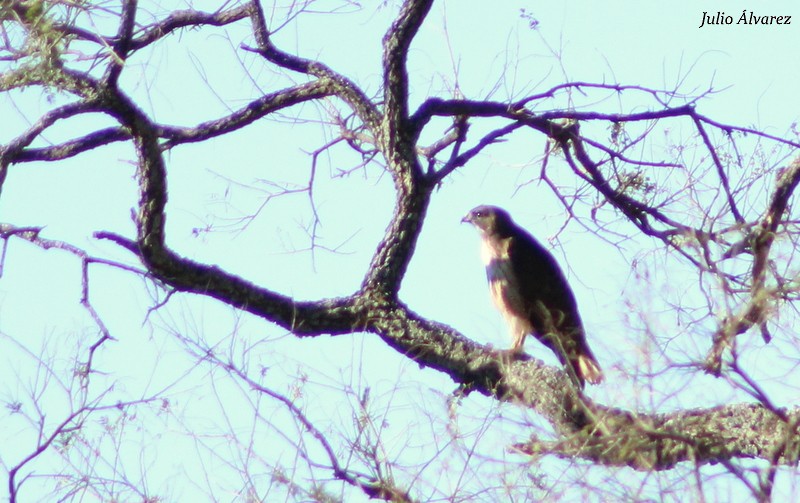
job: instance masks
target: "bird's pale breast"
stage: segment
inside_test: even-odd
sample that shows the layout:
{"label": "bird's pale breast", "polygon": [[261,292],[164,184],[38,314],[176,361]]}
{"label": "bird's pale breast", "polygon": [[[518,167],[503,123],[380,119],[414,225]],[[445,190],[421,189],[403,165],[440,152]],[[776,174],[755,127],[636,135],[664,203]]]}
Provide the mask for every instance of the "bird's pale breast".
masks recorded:
{"label": "bird's pale breast", "polygon": [[525,312],[524,303],[512,265],[509,255],[510,238],[504,239],[494,239],[490,237],[485,237],[482,244],[481,255],[486,268],[491,298],[497,309],[506,320],[509,325],[513,338],[523,337],[532,331],[532,327],[527,317],[522,314]]}

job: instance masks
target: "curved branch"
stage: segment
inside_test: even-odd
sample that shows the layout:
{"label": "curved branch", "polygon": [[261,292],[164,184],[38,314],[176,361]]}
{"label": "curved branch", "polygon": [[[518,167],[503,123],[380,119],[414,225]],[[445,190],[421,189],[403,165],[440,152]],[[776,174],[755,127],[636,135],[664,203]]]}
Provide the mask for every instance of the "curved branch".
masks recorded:
{"label": "curved branch", "polygon": [[[366,324],[359,314],[356,298],[348,297],[302,302],[254,284],[242,278],[225,272],[218,267],[205,265],[179,256],[160,243],[154,244],[149,235],[144,244],[110,232],[97,232],[94,237],[112,241],[132,252],[142,260],[154,278],[178,291],[199,293],[273,322],[298,336],[337,335],[357,332]],[[140,222],[140,227],[148,224],[152,217],[147,214]],[[206,286],[201,290],[197,286],[201,284]]]}
{"label": "curved branch", "polygon": [[362,90],[352,81],[319,61],[311,60],[292,55],[279,49],[273,44],[261,4],[258,0],[253,0],[247,5],[257,44],[257,48],[244,47],[244,49],[261,55],[268,61],[282,68],[327,80],[334,89],[333,93],[345,101],[359,117],[364,124],[375,134],[379,130],[380,120],[380,114],[378,110]]}
{"label": "curved branch", "polygon": [[196,291],[198,283],[204,285],[204,294],[273,321],[297,334],[343,333],[355,331],[362,322],[356,318],[352,299],[335,299],[316,302],[297,302],[292,298],[256,286],[241,278],[226,274],[216,267],[203,265],[180,257],[166,246],[165,237],[167,189],[166,184],[166,172],[158,135],[158,129],[137,107],[118,91],[109,90],[108,98],[114,114],[132,134],[138,159],[138,174],[140,190],[139,208],[136,220],[138,235],[135,243],[109,233],[99,233],[97,237],[111,239],[137,254],[155,278],[181,291]]}
{"label": "curved branch", "polygon": [[59,120],[74,116],[83,113],[102,111],[97,106],[95,100],[90,99],[81,102],[71,103],[50,111],[45,114],[33,125],[26,131],[8,144],[4,146],[0,146],[0,191],[1,193],[7,176],[9,166],[23,158],[24,149],[31,143],[46,129]]}
{"label": "curved branch", "polygon": [[210,26],[222,26],[233,23],[248,17],[250,12],[250,6],[246,4],[228,9],[209,13],[192,10],[177,11],[170,13],[168,17],[158,23],[146,26],[141,30],[142,34],[132,39],[128,46],[129,50],[134,51],[145,47],[182,28],[194,28],[205,25]]}
{"label": "curved branch", "polygon": [[124,128],[116,127],[110,127],[93,132],[82,137],[59,144],[48,147],[36,148],[25,148],[13,157],[13,162],[53,161],[66,159],[87,151],[106,145],[117,142],[130,140],[131,136]]}
{"label": "curved branch", "polygon": [[[247,18],[251,8],[245,4],[225,10],[220,10],[210,13],[193,10],[174,11],[162,20],[142,27],[138,30],[138,34],[134,34],[132,29],[129,33],[126,49],[129,53],[146,47],[183,28],[195,28],[201,26],[223,26]],[[63,33],[71,35],[81,40],[96,43],[105,47],[116,47],[121,43],[120,33],[114,36],[103,36],[69,23],[54,23],[53,28]],[[126,23],[120,22],[120,28]]]}
{"label": "curved branch", "polygon": [[[244,107],[226,116],[191,127],[163,126],[156,128],[160,137],[168,140],[162,145],[165,150],[180,144],[203,141],[242,128],[263,117],[278,110],[304,102],[329,96],[334,92],[326,80],[317,80],[265,95],[251,102]],[[23,135],[6,147],[5,154],[10,162],[51,161],[65,159],[95,148],[112,143],[131,139],[131,134],[124,128],[117,127],[105,128],[75,139],[54,146],[38,148],[21,148],[32,142],[38,134],[58,120],[81,113],[100,112],[92,103],[82,102],[69,105],[48,113]]]}
{"label": "curved branch", "polygon": [[249,103],[244,107],[224,117],[214,120],[201,123],[193,127],[171,127],[167,126],[160,128],[159,136],[167,139],[163,148],[168,149],[180,144],[198,142],[242,128],[263,117],[278,110],[307,101],[323,98],[334,94],[335,88],[328,79],[320,79],[315,81],[306,83],[265,95]]}
{"label": "curved branch", "polygon": [[30,144],[45,130],[60,120],[69,118],[84,113],[97,113],[103,111],[95,100],[88,100],[68,104],[57,108],[46,113],[22,134],[10,142],[2,149],[2,156],[12,162],[16,161],[16,156],[26,147]]}

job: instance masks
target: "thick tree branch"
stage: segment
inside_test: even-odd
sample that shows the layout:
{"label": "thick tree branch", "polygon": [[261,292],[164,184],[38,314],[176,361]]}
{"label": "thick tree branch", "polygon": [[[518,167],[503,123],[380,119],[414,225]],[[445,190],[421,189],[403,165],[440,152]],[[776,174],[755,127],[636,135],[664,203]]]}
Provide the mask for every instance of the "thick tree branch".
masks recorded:
{"label": "thick tree branch", "polygon": [[461,99],[453,100],[446,100],[439,98],[431,98],[423,102],[409,120],[410,125],[418,134],[433,117],[440,116],[449,116],[454,117],[458,116],[475,117],[509,117],[513,112],[509,106],[498,102],[466,100]]}
{"label": "thick tree branch", "polygon": [[[796,464],[800,453],[800,435],[797,430],[800,411],[796,409],[787,413],[790,418],[788,422],[762,406],[755,404],[735,404],[706,409],[697,409],[666,414],[646,415],[629,415],[613,412],[602,418],[611,433],[604,435],[573,435],[554,442],[534,440],[515,446],[530,455],[553,454],[568,458],[579,457],[612,466],[628,466],[637,470],[661,470],[672,469],[679,463],[688,461],[699,465],[720,463],[739,458],[757,458],[773,461],[776,451],[781,453],[776,460],[779,464],[790,465]],[[601,408],[596,414],[603,414]]]}
{"label": "thick tree branch", "polygon": [[408,125],[408,77],[406,63],[411,43],[433,4],[432,0],[405,0],[397,17],[385,35],[383,41],[383,75],[384,107],[385,111],[383,129],[380,139],[384,145],[384,152],[392,152],[400,150],[397,154],[402,155],[416,140],[416,132]]}
{"label": "thick tree branch", "polygon": [[[359,331],[366,323],[361,319],[355,297],[349,297],[311,301],[297,301],[291,297],[260,287],[240,277],[226,273],[218,267],[201,264],[179,256],[161,244],[153,244],[152,236],[147,236],[144,244],[107,232],[97,232],[94,237],[113,241],[134,253],[143,261],[154,278],[178,291],[199,293],[198,284],[205,285],[202,294],[273,322],[298,336],[337,335]],[[148,214],[143,220],[148,226],[151,218]]]}

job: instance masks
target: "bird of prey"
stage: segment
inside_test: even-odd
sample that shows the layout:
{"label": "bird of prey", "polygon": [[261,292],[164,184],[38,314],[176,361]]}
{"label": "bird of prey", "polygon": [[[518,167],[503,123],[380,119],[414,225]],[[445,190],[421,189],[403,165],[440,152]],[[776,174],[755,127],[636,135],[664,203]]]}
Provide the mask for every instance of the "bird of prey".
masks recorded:
{"label": "bird of prey", "polygon": [[492,206],[478,206],[469,212],[461,221],[475,225],[482,238],[481,256],[485,265],[492,299],[509,326],[513,342],[511,350],[515,353],[522,352],[525,337],[531,333],[542,343],[553,351],[583,388],[584,380],[596,385],[603,380],[603,373],[588,345],[574,295],[554,257],[532,236],[514,222],[505,210]]}

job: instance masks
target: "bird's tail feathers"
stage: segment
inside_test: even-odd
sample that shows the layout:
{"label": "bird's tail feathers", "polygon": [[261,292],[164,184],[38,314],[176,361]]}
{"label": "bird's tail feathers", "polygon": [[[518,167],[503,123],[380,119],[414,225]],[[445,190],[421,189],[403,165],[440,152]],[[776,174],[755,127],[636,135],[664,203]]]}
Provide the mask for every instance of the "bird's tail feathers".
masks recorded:
{"label": "bird's tail feathers", "polygon": [[604,378],[603,373],[599,365],[592,357],[585,355],[579,355],[577,361],[577,372],[579,377],[583,380],[587,381],[591,384],[598,384],[603,381]]}

